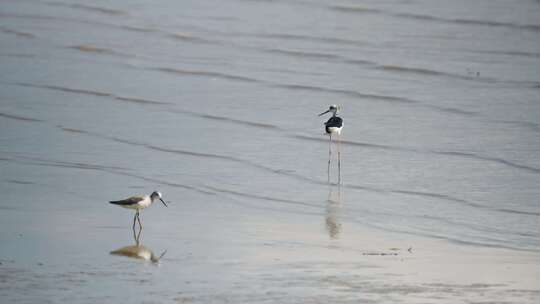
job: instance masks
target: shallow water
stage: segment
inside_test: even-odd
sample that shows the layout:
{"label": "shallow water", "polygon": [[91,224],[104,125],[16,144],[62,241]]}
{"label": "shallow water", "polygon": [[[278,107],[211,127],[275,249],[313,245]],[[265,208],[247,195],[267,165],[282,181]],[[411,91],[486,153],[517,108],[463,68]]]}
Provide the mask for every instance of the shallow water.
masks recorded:
{"label": "shallow water", "polygon": [[[293,251],[312,250],[325,262],[329,250],[363,254],[372,252],[351,232],[365,229],[474,245],[538,252],[540,248],[540,103],[540,3],[536,1],[336,1],[234,1],[226,1],[98,2],[91,4],[62,1],[3,1],[0,5],[0,160],[2,200],[0,206],[2,280],[12,282],[1,289],[3,297],[31,302],[44,296],[54,302],[75,298],[82,302],[115,301],[122,295],[115,291],[138,282],[146,287],[129,291],[133,298],[154,301],[151,291],[179,302],[210,302],[203,296],[210,285],[215,291],[213,301],[254,302],[272,299],[282,302],[317,301],[305,295],[358,302],[356,296],[339,291],[318,294],[319,287],[347,281],[353,291],[367,294],[365,301],[385,301],[376,284],[366,292],[356,271],[348,277],[332,277],[348,266],[347,262],[311,270],[320,275],[304,280],[291,266],[302,267],[303,261],[281,261],[281,267],[256,259],[267,246]],[[167,249],[158,272],[152,265],[108,255],[110,251],[133,244],[130,228],[131,213],[105,203],[133,194],[148,193],[158,188],[171,203],[167,210],[156,205],[142,213],[144,223],[143,244],[159,255]],[[343,105],[342,188],[327,183],[328,143],[318,114],[332,103]],[[297,291],[285,298],[276,280],[296,276]],[[439,294],[441,286],[406,286],[404,293]],[[486,294],[486,286],[461,287],[465,299],[470,291]],[[102,290],[103,298],[92,298],[91,290]],[[331,182],[338,179],[334,159]],[[240,285],[248,290],[229,293]]]}

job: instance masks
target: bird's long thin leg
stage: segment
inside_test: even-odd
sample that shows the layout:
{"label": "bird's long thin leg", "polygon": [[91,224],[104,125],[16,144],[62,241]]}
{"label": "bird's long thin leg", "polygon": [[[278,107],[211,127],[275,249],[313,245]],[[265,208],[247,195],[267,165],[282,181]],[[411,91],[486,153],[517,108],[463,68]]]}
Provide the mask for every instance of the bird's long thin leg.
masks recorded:
{"label": "bird's long thin leg", "polygon": [[338,140],[337,138],[338,146],[338,184],[342,183],[341,182],[341,158],[340,154],[341,146],[341,136],[342,135],[338,134]]}
{"label": "bird's long thin leg", "polygon": [[330,183],[330,173],[331,157],[332,152],[331,154],[332,140],[332,135],[330,132],[329,139],[329,152],[328,167],[327,169],[328,183]]}
{"label": "bird's long thin leg", "polygon": [[133,226],[132,228],[135,235],[135,226],[138,212],[137,210],[134,216],[133,222]]}
{"label": "bird's long thin leg", "polygon": [[142,227],[137,234],[135,238],[136,244],[138,247],[140,243],[140,238],[142,231]]}
{"label": "bird's long thin leg", "polygon": [[135,229],[135,225],[133,225],[133,230],[132,228],[134,240],[137,246],[139,243],[139,238],[140,232],[139,230],[139,234],[137,234]]}
{"label": "bird's long thin leg", "polygon": [[137,218],[139,225],[141,232],[143,228],[143,227],[141,223],[140,218],[139,210],[137,210]]}

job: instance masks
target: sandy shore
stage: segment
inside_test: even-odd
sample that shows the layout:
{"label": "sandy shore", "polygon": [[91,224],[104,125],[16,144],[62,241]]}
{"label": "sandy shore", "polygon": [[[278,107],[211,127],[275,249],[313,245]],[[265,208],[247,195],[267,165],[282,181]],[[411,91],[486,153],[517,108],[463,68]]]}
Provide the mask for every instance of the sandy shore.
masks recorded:
{"label": "sandy shore", "polygon": [[[39,258],[35,252],[28,257],[14,257],[3,259],[0,268],[0,296],[7,302],[31,303],[37,301],[54,303],[69,299],[81,303],[101,302],[112,303],[124,299],[135,302],[154,303],[537,303],[540,299],[540,254],[532,252],[454,244],[447,241],[383,232],[339,221],[335,223],[338,228],[338,235],[330,234],[327,217],[323,223],[320,217],[306,216],[298,219],[302,224],[281,220],[262,222],[254,221],[233,223],[229,217],[213,219],[216,226],[206,233],[201,234],[200,227],[185,216],[181,233],[160,233],[161,227],[155,222],[143,232],[141,239],[142,258],[111,255],[110,252],[128,247],[132,254],[134,244],[128,227],[105,227],[89,233],[90,242],[72,239],[75,235],[65,230],[61,239],[51,241],[50,248],[63,246],[61,258],[50,252],[43,252]],[[29,236],[24,235],[7,243],[17,251],[36,240],[26,240]],[[157,265],[148,259],[158,257],[166,248],[167,252]],[[150,222],[155,214],[149,214],[145,219]]]}

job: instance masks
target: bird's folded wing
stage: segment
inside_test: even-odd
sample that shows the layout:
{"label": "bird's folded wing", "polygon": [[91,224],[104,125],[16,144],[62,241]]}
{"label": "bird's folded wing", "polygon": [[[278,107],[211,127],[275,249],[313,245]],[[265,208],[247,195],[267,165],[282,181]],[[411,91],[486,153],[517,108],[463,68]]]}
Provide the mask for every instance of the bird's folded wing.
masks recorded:
{"label": "bird's folded wing", "polygon": [[111,204],[122,205],[134,205],[144,199],[143,197],[138,196],[134,196],[123,200],[114,201],[110,201]]}

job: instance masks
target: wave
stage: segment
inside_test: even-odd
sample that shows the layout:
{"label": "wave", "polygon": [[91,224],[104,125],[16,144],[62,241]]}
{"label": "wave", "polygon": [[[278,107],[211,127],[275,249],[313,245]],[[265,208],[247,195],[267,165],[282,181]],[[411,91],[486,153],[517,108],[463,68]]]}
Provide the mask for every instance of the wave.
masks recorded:
{"label": "wave", "polygon": [[[409,196],[435,199],[458,204],[474,208],[504,213],[510,213],[534,216],[540,216],[540,213],[534,212],[492,207],[469,201],[469,200],[464,199],[445,194],[436,193],[423,191],[407,190],[386,189],[371,187],[356,185],[346,184],[341,187],[379,193],[389,193],[407,195]],[[441,220],[444,218],[436,218]]]}
{"label": "wave", "polygon": [[432,108],[442,112],[454,114],[457,114],[463,116],[479,116],[479,113],[477,112],[465,110],[457,108],[446,107],[433,105],[423,105],[426,107]]}
{"label": "wave", "polygon": [[400,18],[410,19],[423,21],[454,24],[459,25],[489,26],[494,27],[504,27],[512,29],[525,30],[537,32],[540,31],[540,25],[534,24],[521,24],[515,23],[475,19],[457,18],[448,18],[430,15],[410,13],[402,13],[385,10],[343,5],[337,5],[327,7],[332,10],[346,13],[361,14],[380,14]]}
{"label": "wave", "polygon": [[35,58],[36,56],[37,55],[31,54],[22,54],[4,53],[0,53],[0,56],[5,57],[22,58]]}
{"label": "wave", "polygon": [[369,43],[356,40],[332,37],[325,37],[313,36],[298,34],[293,34],[271,33],[262,34],[250,35],[251,36],[267,38],[274,39],[307,41],[314,42],[318,42],[334,44],[338,44],[358,46],[364,46],[369,45]]}
{"label": "wave", "polygon": [[158,179],[147,177],[133,173],[129,173],[130,169],[116,166],[109,166],[80,162],[71,162],[40,158],[32,157],[26,157],[18,156],[9,160],[9,161],[29,165],[75,169],[90,170],[101,171],[106,173],[135,178],[146,181],[150,181],[158,184],[190,190],[209,195],[215,195],[215,193],[204,189],[189,185],[166,181]]}
{"label": "wave", "polygon": [[170,110],[170,112],[177,113],[185,114],[206,119],[231,123],[248,126],[266,129],[280,129],[278,126],[270,124],[250,121],[237,119],[224,116],[213,115],[209,114],[190,111],[180,110]]}
{"label": "wave", "polygon": [[106,48],[102,48],[94,46],[88,45],[75,45],[73,46],[69,46],[66,48],[75,49],[83,52],[94,53],[99,53],[104,54],[102,53],[109,54],[115,54],[116,52],[110,49]]}
{"label": "wave", "polygon": [[533,173],[540,173],[540,168],[530,166],[521,164],[515,162],[500,158],[488,156],[479,155],[474,153],[463,152],[449,151],[432,151],[432,153],[442,155],[450,156],[454,156],[479,160],[491,162],[508,166],[513,168],[518,169],[524,170]]}
{"label": "wave", "polygon": [[[399,151],[418,152],[418,150],[401,147],[387,145],[367,143],[362,142],[358,142],[347,140],[341,140],[340,143],[347,146],[357,146],[367,148],[380,149],[384,150]],[[298,139],[311,141],[315,141],[323,143],[328,143],[328,139],[325,137],[315,137],[297,134],[291,135],[291,137]]]}
{"label": "wave", "polygon": [[48,1],[50,2],[44,2],[45,4],[55,6],[60,6],[65,7],[82,10],[93,12],[101,13],[102,14],[119,16],[123,15],[127,15],[127,12],[115,9],[107,8],[98,6],[94,6],[85,4],[71,3],[70,4],[58,2],[54,2]]}
{"label": "wave", "polygon": [[0,11],[0,17],[2,18],[21,19],[25,19],[46,20],[62,20],[67,21],[67,20],[71,21],[75,21],[75,19],[64,18],[49,16],[42,15],[26,14],[22,14],[2,13]]}
{"label": "wave", "polygon": [[[524,170],[533,173],[540,173],[540,168],[521,164],[501,158],[476,154],[474,153],[451,151],[439,151],[421,150],[403,147],[367,143],[344,140],[342,140],[341,144],[345,145],[387,150],[396,151],[401,151],[419,153],[423,153],[466,158],[496,163],[496,164],[508,166],[512,168]],[[298,139],[321,142],[322,143],[326,143],[329,141],[325,138],[314,137],[296,134],[291,136]]]}
{"label": "wave", "polygon": [[350,6],[336,5],[332,5],[334,6],[329,6],[329,9],[342,12],[351,13],[372,13],[379,14],[385,12],[379,9],[370,8],[358,6]]}
{"label": "wave", "polygon": [[475,203],[459,198],[444,194],[434,193],[421,191],[405,190],[391,190],[390,193],[402,194],[432,198],[442,199],[443,200],[450,201],[467,205],[471,207],[479,208],[483,209],[496,210],[487,206]]}
{"label": "wave", "polygon": [[90,135],[92,133],[82,130],[73,128],[65,127],[61,125],[59,125],[55,126],[63,131],[71,133],[77,133]]}
{"label": "wave", "polygon": [[44,166],[53,167],[70,168],[77,169],[96,170],[101,171],[114,170],[129,171],[130,169],[124,167],[114,166],[108,166],[78,162],[59,161],[35,157],[16,156],[9,161],[21,162],[27,164],[37,165]]}
{"label": "wave", "polygon": [[[435,18],[434,20],[446,22],[451,23],[462,24],[479,25],[499,27],[505,27],[524,30],[536,31],[534,32],[540,31],[540,25],[532,24],[519,24],[507,22],[501,22],[481,20],[467,19],[455,19]],[[418,16],[417,14],[412,16]]]}
{"label": "wave", "polygon": [[147,30],[143,28],[133,27],[132,26],[120,25],[112,23],[102,22],[78,18],[63,17],[31,14],[20,14],[4,13],[0,12],[0,18],[11,19],[28,19],[33,20],[56,21],[64,22],[68,23],[83,24],[110,29],[112,28],[116,29],[133,31],[142,32],[149,32],[154,30]]}
{"label": "wave", "polygon": [[108,92],[75,88],[66,87],[62,86],[48,85],[42,85],[26,83],[13,83],[11,84],[26,87],[45,89],[64,92],[80,94],[93,96],[104,97],[109,97],[121,101],[147,105],[170,105],[171,103],[146,99],[143,98],[133,97],[118,96],[112,93]]}
{"label": "wave", "polygon": [[148,33],[157,32],[160,30],[153,28],[149,28],[134,26],[121,25],[119,28],[129,31],[135,32]]}
{"label": "wave", "polygon": [[[213,159],[226,160],[236,162],[244,162],[240,159],[235,157],[216,154],[198,152],[186,150],[182,150],[170,148],[161,147],[149,144],[144,144],[144,146],[150,149],[157,151],[170,153],[188,156],[192,156],[200,158],[209,158]],[[141,145],[138,142],[137,145]]]}
{"label": "wave", "polygon": [[[216,195],[216,193],[224,193],[251,199],[255,199],[314,208],[319,209],[324,207],[320,205],[297,200],[286,199],[269,196],[254,194],[211,186],[196,187],[191,185],[174,182],[170,182],[125,171],[125,168],[78,162],[70,162],[47,159],[23,157],[17,156],[17,161],[25,164],[43,166],[48,166],[69,168],[89,170],[98,170],[113,174],[130,177],[159,184],[183,189],[193,191],[207,195]],[[422,232],[406,230],[395,230],[402,233],[425,234],[428,232]],[[455,241],[455,239],[431,233],[428,233],[430,237],[443,238]],[[438,217],[432,217],[436,220],[442,220],[448,223],[452,223],[450,220]],[[282,212],[282,208],[269,208],[275,211]],[[12,181],[16,183],[29,184],[32,182]],[[389,227],[379,227],[376,225],[371,225],[388,231]],[[349,220],[355,221],[354,217],[350,216],[345,216]],[[317,212],[307,212],[313,215],[321,215]],[[484,229],[482,228],[471,226],[471,229]],[[248,206],[255,208],[262,208],[259,206]],[[288,210],[287,212],[297,213],[298,212]],[[511,212],[517,212],[514,210],[508,210]],[[359,209],[355,212],[362,212]],[[264,208],[269,209],[266,205]]]}
{"label": "wave", "polygon": [[270,49],[265,49],[264,51],[271,53],[283,54],[286,55],[303,58],[328,59],[343,59],[341,56],[333,54],[323,53],[311,52],[295,50],[291,50],[279,49],[272,48]]}
{"label": "wave", "polygon": [[[109,92],[91,90],[83,89],[79,89],[49,85],[40,85],[25,83],[14,83],[13,84],[25,87],[29,87],[53,90],[64,92],[74,93],[88,95],[113,98],[113,99],[121,101],[145,105],[171,105],[171,103],[167,102],[141,98],[137,97],[133,97],[119,96]],[[266,123],[256,122],[221,116],[184,110],[173,109],[169,109],[169,112],[185,114],[205,119],[220,121],[254,127],[268,129],[279,129],[278,126]],[[21,117],[0,113],[0,116],[3,116],[11,118]],[[81,133],[85,132],[81,130],[77,130],[76,131]],[[66,131],[70,131],[64,128],[62,128]],[[70,130],[74,133],[75,130]]]}
{"label": "wave", "polygon": [[180,69],[170,68],[166,68],[160,67],[162,68],[150,68],[148,69],[155,70],[175,74],[179,75],[194,76],[206,77],[215,78],[219,78],[229,80],[239,81],[253,83],[258,83],[263,82],[257,79],[248,77],[218,72],[208,71],[192,70]]}
{"label": "wave", "polygon": [[11,34],[19,37],[30,38],[35,38],[37,37],[33,34],[26,32],[19,31],[4,27],[0,27],[0,32],[7,34]]}
{"label": "wave", "polygon": [[[316,185],[328,185],[327,181],[319,180],[296,173],[293,171],[287,171],[270,167],[248,160],[236,157],[225,155],[169,148],[162,147],[146,143],[109,136],[83,130],[57,126],[57,127],[66,132],[84,134],[114,141],[119,143],[142,147],[156,151],[198,158],[206,158],[229,161],[245,165],[275,174],[292,178]],[[377,187],[349,184],[345,184],[341,187],[348,189],[367,191],[381,194],[388,193],[407,195],[417,197],[430,198],[465,205],[471,207],[506,213],[513,213],[536,216],[540,216],[540,213],[500,208],[494,208],[476,203],[460,198],[444,194],[430,192],[409,190],[377,188]],[[112,169],[126,171],[128,168],[99,166],[80,163],[56,162],[49,165],[82,169],[102,170],[105,171]],[[231,194],[241,195],[241,193],[235,193],[231,190],[207,187],[210,191],[206,191],[195,187],[163,181],[159,181],[161,184],[170,185],[212,194],[216,192],[228,192]],[[304,204],[305,202],[275,198],[249,194],[251,198],[298,204]],[[346,144],[358,144],[365,147],[399,150],[408,150],[387,146],[350,142]],[[299,136],[298,138],[313,140],[314,138]],[[121,173],[128,176],[136,176],[138,175],[122,172]],[[156,181],[158,180],[137,176],[146,180]],[[12,159],[5,159],[9,161]]]}
{"label": "wave", "polygon": [[418,74],[424,75],[439,76],[456,76],[454,75],[445,73],[437,71],[427,69],[419,68],[414,68],[401,66],[391,65],[381,65],[376,68],[378,69],[387,71],[398,72],[402,72]]}
{"label": "wave", "polygon": [[[493,162],[500,164],[534,173],[540,173],[540,168],[530,166],[521,164],[515,162],[500,158],[463,152],[449,151],[422,151],[409,148],[358,142],[343,140],[342,144],[347,145],[399,151],[430,153],[441,155],[462,157],[485,161]],[[120,100],[146,104],[160,104],[162,102],[143,99],[117,96],[111,93],[82,89],[75,89],[71,88],[47,85],[37,85],[25,83],[15,83],[18,85],[56,90],[66,92],[113,98]],[[277,85],[275,86],[298,90],[304,90],[333,93],[352,94],[366,98],[372,98],[389,101],[399,100],[405,102],[402,98],[380,95],[365,94],[353,91],[329,89],[311,86],[293,85]],[[178,111],[176,112],[186,113],[208,119],[218,120],[252,126],[278,130],[280,128],[274,125],[240,120],[232,118],[188,111]],[[301,135],[291,135],[295,138],[314,141],[326,142],[325,138],[312,137]],[[41,121],[30,118],[26,118],[3,113],[0,113],[0,116],[8,118],[30,121]],[[439,110],[455,112],[466,115],[474,115],[474,112],[460,112],[463,110],[444,108]],[[408,100],[408,102],[417,102]]]}
{"label": "wave", "polygon": [[479,72],[475,73],[468,71],[468,74],[463,74],[463,75],[452,73],[445,72],[422,68],[413,67],[409,67],[394,65],[385,65],[375,64],[373,69],[376,69],[390,72],[401,73],[414,74],[428,76],[448,78],[461,80],[472,81],[477,81],[487,83],[508,83],[520,85],[530,86],[535,82],[527,81],[523,81],[503,80],[494,78],[482,77],[481,78]]}
{"label": "wave", "polygon": [[345,63],[363,66],[369,66],[374,67],[379,65],[376,62],[367,60],[359,59],[348,59],[344,60]]}
{"label": "wave", "polygon": [[208,195],[215,195],[215,193],[195,186],[184,184],[173,182],[166,181],[154,178],[144,176],[136,174],[123,172],[113,172],[115,171],[109,173],[112,173],[139,179],[141,180],[148,181],[161,185],[171,186],[172,187],[184,189],[200,193]]}
{"label": "wave", "polygon": [[423,68],[409,67],[394,65],[390,65],[380,64],[373,61],[358,59],[351,59],[334,54],[326,53],[320,53],[282,49],[277,49],[266,49],[263,51],[274,53],[297,57],[303,58],[326,59],[339,61],[348,64],[352,64],[390,72],[414,74],[429,76],[444,77],[465,80],[481,80],[494,82],[498,80],[475,77],[468,75],[461,75],[428,69]]}
{"label": "wave", "polygon": [[419,101],[401,97],[382,95],[362,93],[357,91],[352,90],[338,89],[327,88],[316,86],[303,85],[283,84],[273,84],[274,87],[283,88],[293,90],[300,90],[314,92],[320,92],[325,93],[338,94],[350,97],[363,98],[369,99],[380,100],[389,102],[412,103],[419,103]]}
{"label": "wave", "polygon": [[225,193],[243,197],[251,199],[258,199],[262,200],[288,204],[305,206],[309,207],[322,208],[322,206],[301,201],[296,200],[284,199],[268,196],[260,195],[249,193],[242,192],[233,190],[220,188],[211,186],[204,186],[213,191],[221,193]]}
{"label": "wave", "polygon": [[396,103],[396,102],[400,103],[417,104],[422,107],[427,108],[441,112],[449,113],[464,116],[478,116],[479,112],[470,111],[457,108],[447,107],[428,104],[421,101],[403,97],[395,96],[372,94],[358,92],[358,91],[342,89],[336,89],[318,86],[291,84],[281,84],[275,83],[273,84],[268,84],[274,87],[292,90],[324,93],[331,94],[336,94],[348,97],[389,102]]}
{"label": "wave", "polygon": [[32,118],[25,117],[17,115],[9,114],[0,112],[0,117],[2,117],[15,120],[30,122],[43,122],[43,120]]}
{"label": "wave", "polygon": [[[502,212],[517,214],[524,215],[540,216],[540,212],[526,211],[512,209],[500,208],[498,209],[494,209]],[[531,236],[531,234],[523,234],[526,236]]]}
{"label": "wave", "polygon": [[207,44],[217,45],[222,44],[219,42],[202,38],[195,36],[187,34],[174,33],[172,34],[168,34],[168,37],[175,39],[175,40],[184,41],[196,43]]}
{"label": "wave", "polygon": [[[270,196],[260,195],[234,190],[210,186],[205,186],[209,189],[218,193],[223,193],[250,199],[255,199],[279,203],[282,204],[299,205],[305,207],[310,207],[316,209],[322,209],[324,206],[320,204],[309,203],[302,201],[286,199]],[[526,237],[535,237],[535,234],[519,232],[520,231],[511,231],[461,222],[457,222],[447,218],[438,216],[430,216],[419,214],[421,215],[410,215],[406,216],[423,220],[427,219],[445,223],[452,226],[461,226],[466,227],[475,231],[492,232],[508,234],[509,233]],[[341,216],[343,220],[358,222],[357,214],[365,215],[366,213],[379,216],[398,216],[394,213],[381,213],[362,208],[354,208],[349,210],[350,212]],[[411,233],[417,235],[422,235],[439,238],[450,239],[449,237],[444,235],[422,231],[411,230],[406,227],[403,229],[394,229],[390,231],[405,233]],[[267,209],[279,212],[296,213],[303,213],[307,211],[294,211],[288,210],[284,211],[283,208],[271,208],[265,204],[264,208],[257,205],[250,205],[242,204],[245,206],[257,209]],[[364,224],[385,230],[390,228],[359,221]],[[421,192],[420,195],[427,195],[431,197],[439,198],[439,195],[435,194]],[[485,206],[481,206],[485,209],[492,211],[506,212],[504,209],[492,209]],[[499,247],[498,243],[491,239],[490,245]],[[321,212],[309,212],[304,214],[321,215]],[[419,193],[413,192],[402,192],[405,194],[417,195]],[[524,214],[539,216],[537,214],[531,213]],[[452,241],[460,241],[462,240],[452,238]],[[445,200],[449,198],[454,199],[450,197],[442,196]],[[520,215],[525,213],[517,211]],[[483,244],[481,241],[475,244]],[[486,238],[484,241],[488,241]]]}
{"label": "wave", "polygon": [[540,53],[535,52],[515,51],[503,51],[483,50],[470,50],[469,49],[465,50],[465,51],[469,52],[487,54],[503,55],[514,56],[530,57],[535,58],[540,58]]}
{"label": "wave", "polygon": [[117,100],[135,103],[139,104],[158,105],[170,105],[171,103],[160,101],[151,100],[147,99],[132,97],[115,96],[114,98]]}
{"label": "wave", "polygon": [[296,57],[303,58],[323,59],[332,60],[339,62],[366,67],[388,72],[412,74],[426,76],[450,78],[469,81],[472,80],[486,82],[508,82],[518,84],[530,85],[532,82],[509,81],[505,81],[492,78],[480,77],[477,75],[462,75],[428,69],[415,67],[408,67],[396,65],[390,65],[380,64],[376,62],[367,60],[347,58],[339,55],[328,53],[320,53],[295,50],[279,49],[273,48],[271,49],[263,49],[263,51],[273,53]]}
{"label": "wave", "polygon": [[506,124],[511,124],[515,125],[531,130],[531,131],[540,132],[540,123],[537,123],[525,121],[516,121],[498,120],[493,120],[490,122]]}
{"label": "wave", "polygon": [[355,65],[393,73],[401,73],[414,74],[424,76],[448,78],[469,81],[477,81],[487,83],[506,83],[536,88],[540,87],[539,83],[535,81],[523,81],[507,80],[485,77],[480,77],[480,73],[474,73],[470,72],[467,74],[459,74],[440,71],[417,67],[410,67],[394,65],[381,64],[373,61],[358,59],[352,59],[340,55],[328,53],[323,53],[294,50],[272,48],[270,49],[261,49],[262,51],[267,52],[302,58],[323,59],[330,60],[342,63]]}
{"label": "wave", "polygon": [[34,185],[37,183],[29,181],[25,181],[10,179],[6,179],[5,182],[14,184],[27,185]]}
{"label": "wave", "polygon": [[27,83],[20,82],[16,83],[11,83],[14,85],[19,85],[17,86],[36,88],[46,89],[64,92],[81,94],[88,95],[103,97],[107,97],[114,96],[110,93],[102,92],[98,91],[82,89],[77,89],[66,87],[51,85],[42,85]]}

